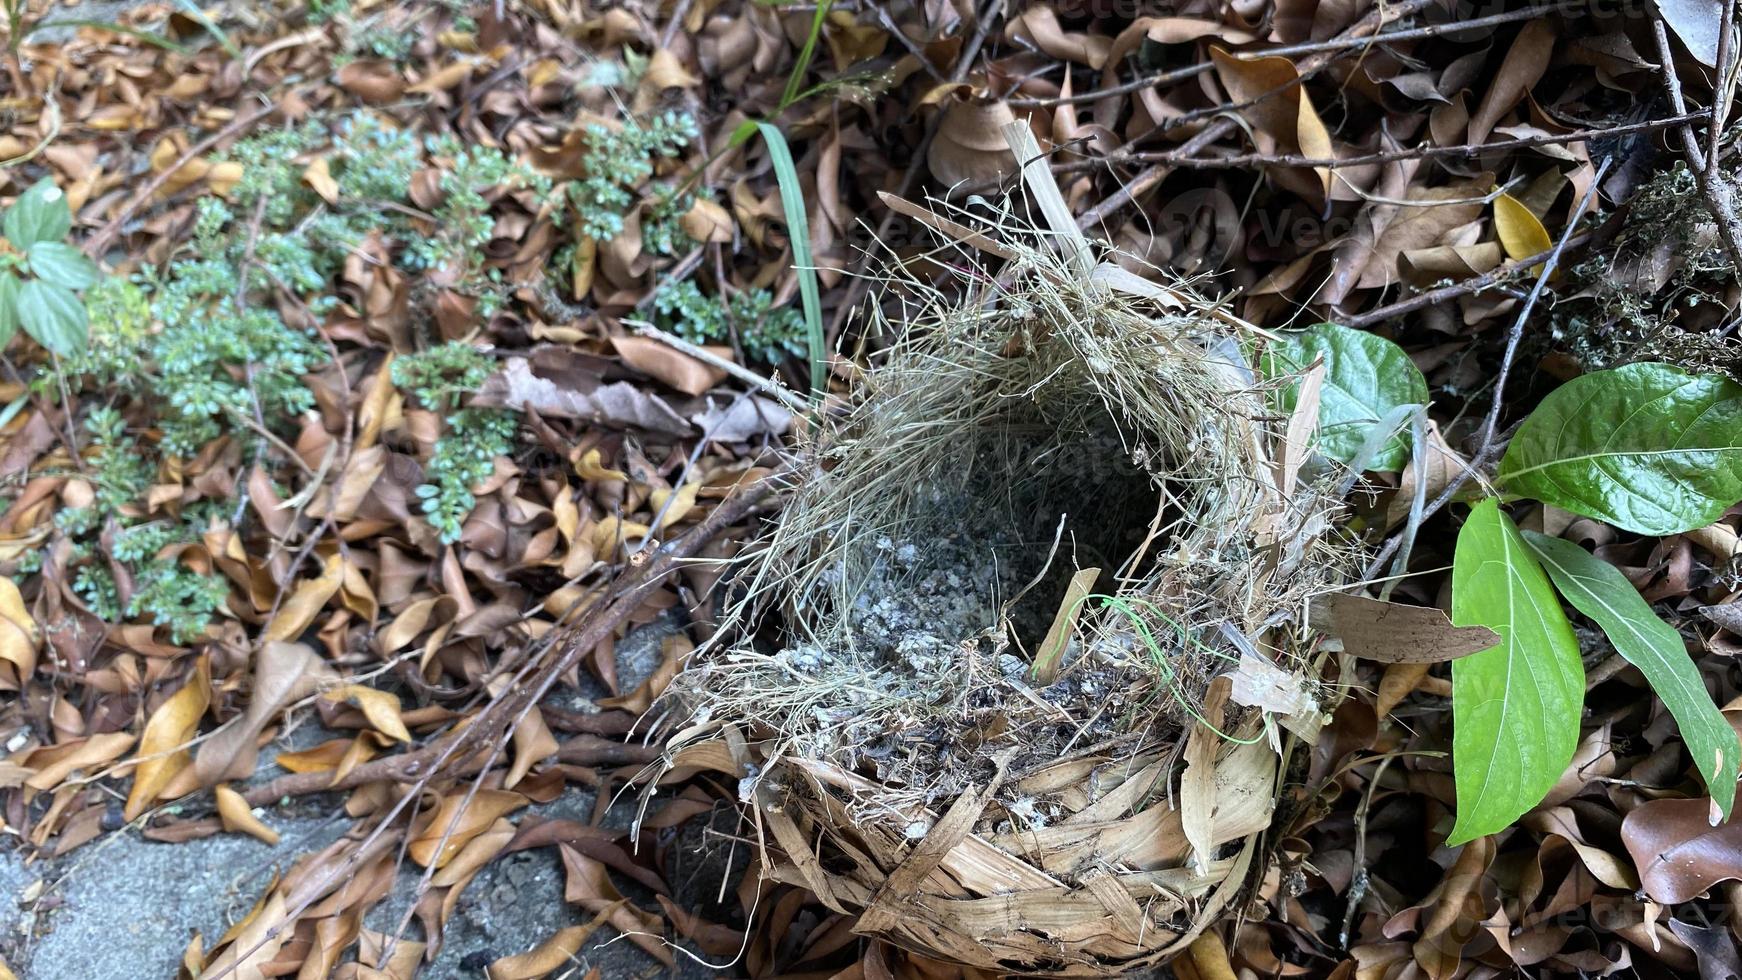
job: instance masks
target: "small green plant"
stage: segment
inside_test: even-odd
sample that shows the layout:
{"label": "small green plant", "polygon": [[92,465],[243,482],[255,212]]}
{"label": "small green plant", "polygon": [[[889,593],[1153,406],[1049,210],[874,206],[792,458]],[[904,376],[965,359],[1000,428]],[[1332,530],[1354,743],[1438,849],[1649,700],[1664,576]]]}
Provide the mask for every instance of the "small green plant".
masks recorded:
{"label": "small green plant", "polygon": [[[142,615],[167,628],[174,643],[187,643],[203,634],[213,618],[227,609],[228,584],[222,577],[193,570],[174,557],[178,546],[199,540],[202,515],[197,507],[178,521],[134,522],[127,509],[150,486],[155,470],[138,441],[125,433],[125,422],[119,412],[107,406],[92,409],[84,424],[90,439],[89,475],[94,487],[91,505],[63,510],[56,515],[57,528],[72,538],[73,590],[97,616],[109,622]],[[130,596],[124,605],[110,560],[125,571],[130,582]],[[106,561],[100,552],[98,538],[106,528],[114,532]]]}
{"label": "small green plant", "polygon": [[96,265],[76,247],[65,241],[72,228],[72,216],[64,193],[47,177],[28,188],[0,218],[6,246],[0,253],[0,345],[9,340],[19,328],[49,351],[63,357],[73,355],[86,346],[89,318],[78,292],[96,283],[100,275]]}
{"label": "small green plant", "polygon": [[644,120],[628,119],[617,130],[600,123],[590,124],[583,133],[586,142],[583,163],[587,176],[568,185],[566,193],[578,216],[582,233],[600,242],[611,240],[623,231],[625,217],[635,203],[635,190],[654,172],[655,159],[675,157],[700,134],[693,116],[673,110],[660,113]]}
{"label": "small green plant", "polygon": [[695,281],[684,280],[663,286],[654,296],[653,306],[657,325],[695,344],[720,343],[727,341],[735,330],[739,344],[747,356],[767,364],[777,364],[792,356],[803,356],[808,349],[806,323],[797,312],[789,308],[775,309],[771,294],[762,288],[740,291],[726,301],[704,296]]}
{"label": "small green plant", "polygon": [[[1586,687],[1582,651],[1562,599],[1595,625],[1626,660],[1640,670],[1674,717],[1720,815],[1728,819],[1742,762],[1742,744],[1710,696],[1676,629],[1660,620],[1621,571],[1572,542],[1519,529],[1501,504],[1528,498],[1641,535],[1672,535],[1708,526],[1742,498],[1742,385],[1717,375],[1695,375],[1661,363],[1637,363],[1580,376],[1551,392],[1516,431],[1501,459],[1489,494],[1474,500],[1456,542],[1452,580],[1452,621],[1458,626],[1486,626],[1500,638],[1499,644],[1453,662],[1453,766],[1459,811],[1447,843],[1456,844],[1502,830],[1540,801],[1562,776],[1576,749]],[[1325,323],[1278,345],[1283,362],[1297,368],[1308,354],[1325,358],[1326,379],[1320,404],[1321,442],[1335,458],[1355,440],[1368,445],[1391,434],[1381,423],[1403,400],[1426,392],[1425,382],[1400,348],[1375,336]],[[1386,450],[1374,468],[1397,469],[1404,455]]]}
{"label": "small green plant", "polygon": [[488,356],[463,342],[449,342],[433,349],[394,360],[390,375],[396,386],[411,393],[426,407],[444,413],[444,429],[425,467],[425,482],[416,489],[425,516],[445,543],[459,540],[465,520],[477,504],[472,489],[492,474],[496,457],[510,453],[518,422],[512,411],[486,407],[457,407],[462,397],[475,391],[489,375],[493,365]]}

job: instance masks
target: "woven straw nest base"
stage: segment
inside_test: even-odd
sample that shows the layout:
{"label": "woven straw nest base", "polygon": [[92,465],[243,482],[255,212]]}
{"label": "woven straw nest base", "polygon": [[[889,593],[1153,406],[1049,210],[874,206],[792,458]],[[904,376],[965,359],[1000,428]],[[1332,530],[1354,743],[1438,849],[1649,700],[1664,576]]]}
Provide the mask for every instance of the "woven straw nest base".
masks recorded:
{"label": "woven straw nest base", "polygon": [[[1228,914],[1260,859],[1259,837],[1270,823],[1280,759],[1266,742],[1241,745],[1219,740],[1186,746],[1186,756],[1207,747],[1216,753],[1209,866],[1193,867],[1181,803],[1166,788],[1180,755],[1163,745],[1120,759],[1098,754],[1063,760],[1026,774],[1003,772],[993,783],[963,793],[943,812],[891,812],[867,820],[861,803],[878,798],[884,787],[823,762],[762,756],[766,743],[749,742],[735,729],[725,728],[719,737],[689,744],[677,753],[665,778],[674,782],[707,770],[745,781],[758,772],[745,813],[763,843],[762,866],[772,878],[807,888],[829,909],[860,917],[855,932],[934,958],[1001,974],[1064,977],[1116,976],[1163,962],[1183,952],[1195,937]],[[1070,814],[1046,827],[1020,829],[993,799],[1001,790],[1056,803]]]}

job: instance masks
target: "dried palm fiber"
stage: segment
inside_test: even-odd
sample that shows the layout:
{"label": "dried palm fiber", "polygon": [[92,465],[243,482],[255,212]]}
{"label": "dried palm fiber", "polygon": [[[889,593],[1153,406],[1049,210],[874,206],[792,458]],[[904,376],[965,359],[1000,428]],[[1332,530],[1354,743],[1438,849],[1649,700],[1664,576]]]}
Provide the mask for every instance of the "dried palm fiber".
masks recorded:
{"label": "dried palm fiber", "polygon": [[1276,417],[1242,350],[1259,332],[1179,287],[1161,287],[1096,258],[1075,227],[1029,131],[1019,122],[1006,130],[1044,224],[1024,227],[1009,206],[975,228],[895,202],[953,241],[963,286],[956,298],[892,281],[886,305],[907,303],[906,330],[867,372],[845,410],[806,432],[782,516],[734,570],[720,629],[675,680],[664,706],[672,729],[662,782],[713,770],[735,778],[764,874],[808,888],[830,909],[859,915],[857,930],[922,954],[996,972],[1101,977],[1164,961],[1231,912],[1258,877],[1285,748],[1316,725],[1298,620],[1307,596],[1340,581],[1348,561],[1328,539],[1335,503],[1323,485],[1298,473],[1317,405],[1304,386],[1294,418]]}

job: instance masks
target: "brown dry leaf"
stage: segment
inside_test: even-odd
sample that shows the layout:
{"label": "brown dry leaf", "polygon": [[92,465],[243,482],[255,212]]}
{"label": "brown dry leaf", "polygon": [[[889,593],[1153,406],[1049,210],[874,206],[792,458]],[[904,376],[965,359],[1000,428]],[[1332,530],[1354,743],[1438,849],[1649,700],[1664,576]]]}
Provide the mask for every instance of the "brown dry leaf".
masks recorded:
{"label": "brown dry leaf", "polygon": [[34,673],[37,651],[41,641],[40,630],[25,605],[17,585],[10,577],[0,576],[0,660],[9,665],[9,671],[0,671],[0,688],[22,690],[23,685]]}
{"label": "brown dry leaf", "polygon": [[279,841],[279,835],[256,817],[242,795],[227,784],[221,782],[214,789],[217,807],[225,831],[247,833],[274,847]]}
{"label": "brown dry leaf", "polygon": [[32,750],[25,765],[36,771],[24,780],[24,785],[37,790],[54,789],[76,773],[82,773],[117,759],[135,743],[135,736],[127,731],[95,735],[63,744]]}
{"label": "brown dry leaf", "polygon": [[401,706],[397,695],[358,684],[347,684],[327,691],[323,695],[324,699],[333,702],[343,701],[360,709],[367,721],[378,731],[398,741],[411,742],[411,736],[401,716]]}
{"label": "brown dry leaf", "polygon": [[497,404],[525,411],[535,411],[545,417],[577,419],[621,426],[631,426],[671,435],[689,435],[691,426],[665,402],[626,382],[605,383],[590,373],[541,376],[525,358],[508,360],[503,369],[489,379],[473,404]]}
{"label": "brown dry leaf", "polygon": [[246,712],[207,738],[196,751],[193,769],[200,785],[212,785],[228,779],[243,779],[252,775],[257,752],[257,738],[266,725],[288,704],[315,691],[333,679],[333,670],[309,647],[301,643],[268,642],[256,653],[253,680]]}
{"label": "brown dry leaf", "polygon": [[[726,378],[726,372],[651,338],[645,337],[611,337],[612,347],[625,363],[639,371],[691,396],[702,395]],[[730,361],[733,353],[729,348],[707,347],[710,352]]]}
{"label": "brown dry leaf", "polygon": [[1015,171],[1016,162],[1002,133],[1002,127],[1016,119],[1008,105],[1002,101],[988,102],[975,101],[954,101],[944,108],[937,132],[927,151],[927,165],[933,175],[948,188],[963,183],[980,184],[1000,181]]}
{"label": "brown dry leaf", "polygon": [[[1218,77],[1234,102],[1243,106],[1238,110],[1270,145],[1259,147],[1265,152],[1295,153],[1314,158],[1334,158],[1336,154],[1329,134],[1305,90],[1299,83],[1299,74],[1292,61],[1284,57],[1238,58],[1220,46],[1211,45],[1210,51]],[[1315,203],[1322,203],[1330,191],[1332,171],[1324,166],[1313,169],[1317,186]]]}
{"label": "brown dry leaf", "polygon": [[529,952],[503,957],[493,961],[488,969],[488,980],[537,980],[570,963],[590,935],[608,920],[610,914],[608,910],[598,914],[587,924],[563,929]]}
{"label": "brown dry leaf", "polygon": [[732,242],[734,235],[734,227],[730,214],[724,207],[709,199],[698,197],[689,211],[680,218],[680,225],[685,233],[697,242],[722,244]]}
{"label": "brown dry leaf", "polygon": [[1517,106],[1546,71],[1554,48],[1556,32],[1553,22],[1545,17],[1528,21],[1518,34],[1469,122],[1467,138],[1472,145],[1483,143],[1500,118]]}
{"label": "brown dry leaf", "polygon": [[1425,663],[1397,663],[1387,665],[1377,689],[1374,708],[1376,717],[1383,719],[1399,704],[1416,690],[1423,678],[1427,676],[1433,665]]}
{"label": "brown dry leaf", "polygon": [[512,735],[513,763],[504,781],[504,788],[513,789],[530,771],[532,766],[555,755],[560,747],[546,724],[541,710],[534,706],[515,728]]}
{"label": "brown dry leaf", "polygon": [[1094,69],[1100,69],[1106,64],[1112,43],[1110,38],[1064,30],[1053,7],[1045,5],[1030,6],[1006,24],[1005,35],[1013,40],[1025,40],[1052,57],[1085,65]]}
{"label": "brown dry leaf", "polygon": [[1742,820],[1713,827],[1709,819],[1714,809],[1710,801],[1694,799],[1663,799],[1649,801],[1629,812],[1621,824],[1621,838],[1633,862],[1645,893],[1655,900],[1669,905],[1689,901],[1725,881],[1742,880]]}
{"label": "brown dry leaf", "polygon": [[674,964],[673,954],[663,939],[663,925],[658,918],[629,905],[611,881],[604,863],[581,853],[567,843],[559,843],[558,847],[565,869],[564,900],[598,914],[608,914],[610,925],[668,967]]}
{"label": "brown dry leaf", "polygon": [[357,96],[365,103],[373,105],[384,105],[399,100],[406,90],[406,81],[394,63],[384,59],[359,59],[346,64],[338,70],[334,77],[340,87]]}
{"label": "brown dry leaf", "polygon": [[1432,607],[1404,605],[1352,594],[1334,593],[1315,598],[1310,606],[1315,621],[1324,633],[1341,641],[1343,653],[1378,662],[1430,664],[1452,660],[1491,648],[1501,641],[1493,630],[1479,626],[1454,627],[1445,611]]}
{"label": "brown dry leaf", "polygon": [[[1436,421],[1427,421],[1424,451],[1424,467],[1426,475],[1425,500],[1431,501],[1467,468],[1467,460],[1447,444]],[[1387,519],[1389,525],[1395,527],[1407,522],[1416,490],[1417,470],[1413,453],[1401,475],[1397,492],[1388,506]]]}
{"label": "brown dry leaf", "polygon": [[[474,837],[489,827],[496,819],[527,805],[529,798],[519,793],[488,789],[478,791],[468,805],[465,799],[465,789],[461,788],[442,799],[440,806],[421,822],[419,830],[407,846],[407,852],[419,865],[441,867],[449,861]],[[438,845],[442,845],[444,834],[447,838],[438,855]]]}
{"label": "brown dry leaf", "polygon": [[344,575],[344,563],[341,555],[336,552],[325,560],[321,575],[300,583],[282,605],[277,614],[261,633],[261,640],[267,643],[292,640],[301,636],[313,622],[342,584]]}
{"label": "brown dry leaf", "polygon": [[1232,688],[1228,677],[1220,676],[1212,680],[1203,700],[1201,719],[1192,729],[1184,750],[1185,768],[1180,785],[1180,816],[1183,833],[1191,845],[1193,866],[1199,875],[1208,874],[1213,853],[1216,785],[1216,757],[1224,739],[1214,731],[1224,724],[1223,713]]}
{"label": "brown dry leaf", "polygon": [[139,743],[138,762],[130,792],[123,813],[124,819],[132,821],[148,808],[174,776],[191,763],[191,754],[185,746],[197,732],[201,718],[210,704],[211,690],[208,658],[202,657],[183,686],[161,704],[146,723]]}
{"label": "brown dry leaf", "polygon": [[327,158],[321,155],[305,167],[302,175],[304,182],[329,204],[337,204],[339,195],[339,188],[336,179],[332,176]]}

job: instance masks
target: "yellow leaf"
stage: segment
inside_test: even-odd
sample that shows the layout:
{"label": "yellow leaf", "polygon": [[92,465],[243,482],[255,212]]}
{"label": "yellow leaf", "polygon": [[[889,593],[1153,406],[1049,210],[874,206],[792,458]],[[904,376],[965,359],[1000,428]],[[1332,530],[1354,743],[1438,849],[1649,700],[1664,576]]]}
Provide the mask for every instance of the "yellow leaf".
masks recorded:
{"label": "yellow leaf", "polygon": [[605,468],[602,464],[601,452],[596,448],[588,450],[578,459],[572,461],[577,474],[585,481],[610,480],[627,481],[629,476],[620,470]]}
{"label": "yellow leaf", "polygon": [[261,633],[262,642],[294,640],[303,633],[338,590],[343,579],[343,559],[336,553],[327,559],[321,575],[301,583],[283,604],[278,613]]}
{"label": "yellow leaf", "polygon": [[409,87],[406,91],[414,93],[431,93],[454,88],[471,75],[476,65],[475,60],[463,59],[451,63],[437,70],[421,81]]}
{"label": "yellow leaf", "polygon": [[221,196],[228,196],[245,172],[239,162],[228,161],[214,164],[206,174],[211,191]]}
{"label": "yellow leaf", "polygon": [[1544,225],[1530,209],[1509,194],[1500,194],[1494,201],[1494,218],[1497,235],[1509,259],[1518,260],[1545,252],[1553,248],[1553,243]]}
{"label": "yellow leaf", "polygon": [[[662,488],[655,489],[651,492],[649,504],[656,515],[662,511],[664,515],[659,524],[660,529],[664,529],[678,522],[688,515],[695,505],[699,484],[691,483],[682,486],[675,492]],[[672,499],[668,510],[667,499]]]}
{"label": "yellow leaf", "polygon": [[[26,608],[17,586],[10,578],[0,577],[0,659],[11,664],[16,672],[11,685],[15,689],[20,689],[33,673],[36,661],[36,654],[41,638],[37,625]],[[4,685],[7,679],[0,671],[0,685]]]}
{"label": "yellow leaf", "polygon": [[283,752],[276,755],[274,760],[277,765],[292,773],[302,773],[332,770],[337,768],[349,748],[351,739],[338,738],[326,741],[305,750],[294,752]]}
{"label": "yellow leaf", "polygon": [[226,784],[219,784],[214,790],[221,823],[227,832],[243,832],[255,837],[270,845],[277,845],[280,836],[255,816],[242,795]]}
{"label": "yellow leaf", "polygon": [[303,180],[324,200],[330,204],[336,204],[339,197],[339,186],[331,174],[328,162],[325,157],[318,157],[303,170]]}
{"label": "yellow leaf", "polygon": [[133,821],[150,806],[169,782],[192,761],[186,746],[197,732],[200,720],[210,703],[210,683],[208,661],[202,657],[193,673],[178,691],[159,706],[146,723],[137,752],[138,764],[123,814],[125,820]]}
{"label": "yellow leaf", "polygon": [[401,705],[396,695],[358,684],[348,684],[325,692],[323,696],[328,701],[345,701],[359,708],[370,724],[377,730],[399,741],[409,742],[411,737],[401,718]]}

